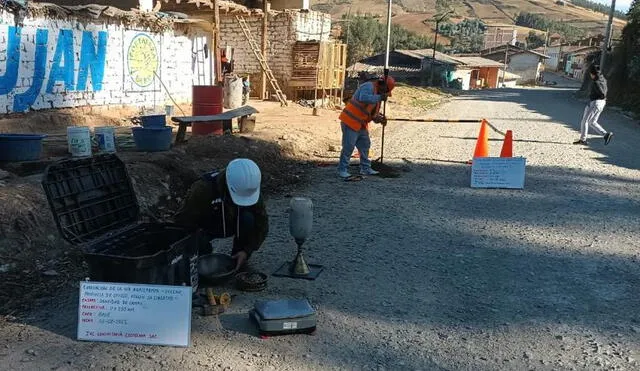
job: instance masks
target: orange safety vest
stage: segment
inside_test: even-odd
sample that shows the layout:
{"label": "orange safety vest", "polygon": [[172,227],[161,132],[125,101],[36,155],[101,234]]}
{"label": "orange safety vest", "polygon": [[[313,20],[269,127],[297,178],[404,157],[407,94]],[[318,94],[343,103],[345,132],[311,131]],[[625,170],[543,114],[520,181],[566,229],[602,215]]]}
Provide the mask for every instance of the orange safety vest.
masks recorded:
{"label": "orange safety vest", "polygon": [[[340,121],[344,123],[355,131],[359,131],[363,129],[368,130],[368,124],[379,111],[380,107],[380,103],[372,104],[366,104],[358,101],[352,97],[339,116]],[[377,87],[374,83],[374,94],[377,94]]]}

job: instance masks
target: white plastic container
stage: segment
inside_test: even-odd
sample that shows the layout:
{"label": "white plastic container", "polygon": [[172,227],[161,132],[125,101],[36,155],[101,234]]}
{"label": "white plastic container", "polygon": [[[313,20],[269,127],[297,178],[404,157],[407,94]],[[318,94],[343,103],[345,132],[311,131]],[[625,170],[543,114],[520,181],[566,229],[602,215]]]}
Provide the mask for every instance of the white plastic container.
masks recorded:
{"label": "white plastic container", "polygon": [[80,127],[68,127],[67,129],[68,149],[70,154],[74,157],[84,157],[91,156],[92,152],[90,132],[90,127],[78,126]]}
{"label": "white plastic container", "polygon": [[223,91],[223,107],[226,109],[233,109],[237,108],[242,107],[242,99],[243,83],[241,78],[237,76],[226,76]]}
{"label": "white plastic container", "polygon": [[290,233],[296,241],[305,241],[310,234],[311,234],[313,221],[313,204],[311,199],[300,197],[295,197],[291,199],[289,209]]}
{"label": "white plastic container", "polygon": [[97,142],[98,146],[100,152],[114,153],[116,152],[115,137],[115,128],[111,126],[107,126],[103,127],[95,127],[95,138]]}

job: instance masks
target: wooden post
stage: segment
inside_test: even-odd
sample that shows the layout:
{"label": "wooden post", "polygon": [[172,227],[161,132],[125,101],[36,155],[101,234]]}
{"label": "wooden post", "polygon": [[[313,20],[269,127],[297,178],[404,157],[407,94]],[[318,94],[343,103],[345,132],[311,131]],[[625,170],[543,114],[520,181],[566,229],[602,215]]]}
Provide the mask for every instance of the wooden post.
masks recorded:
{"label": "wooden post", "polygon": [[213,46],[213,51],[212,55],[214,60],[212,62],[215,67],[215,81],[214,85],[216,85],[223,80],[222,75],[221,59],[220,48],[220,20],[219,7],[218,0],[213,0],[214,15],[213,16],[213,36],[212,40]]}
{"label": "wooden post", "polygon": [[[268,17],[269,3],[267,0],[263,0],[263,15],[262,32],[262,36],[261,53],[262,53],[266,64],[268,59],[267,56],[268,30]],[[261,95],[262,99],[268,99],[267,94],[267,76],[265,71],[263,69],[262,73],[261,86]]]}
{"label": "wooden post", "polygon": [[508,58],[509,44],[506,44],[504,62],[503,79],[502,81],[504,86],[506,79],[507,66],[508,62]]}
{"label": "wooden post", "polygon": [[340,91],[340,104],[342,105],[344,100],[344,96],[345,82],[347,78],[347,72],[346,68],[347,68],[346,64],[347,54],[346,56],[347,51],[346,44],[341,44],[341,64]]}

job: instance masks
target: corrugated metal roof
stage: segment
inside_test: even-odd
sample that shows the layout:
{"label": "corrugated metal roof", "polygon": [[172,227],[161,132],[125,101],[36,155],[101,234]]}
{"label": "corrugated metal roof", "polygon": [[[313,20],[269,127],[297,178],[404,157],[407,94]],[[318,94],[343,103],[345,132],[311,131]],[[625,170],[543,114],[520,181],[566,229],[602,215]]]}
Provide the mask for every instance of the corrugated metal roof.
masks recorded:
{"label": "corrugated metal roof", "polygon": [[27,14],[32,17],[46,17],[66,20],[70,17],[75,17],[81,19],[92,19],[108,18],[115,19],[130,27],[137,26],[146,27],[153,31],[158,32],[170,28],[176,23],[202,23],[207,21],[199,19],[192,19],[183,14],[172,12],[143,12],[137,9],[123,10],[112,6],[95,4],[70,6],[51,4],[53,3],[28,2],[24,4],[12,0],[6,3],[7,7],[0,10],[14,13],[20,11],[25,10]]}
{"label": "corrugated metal roof", "polygon": [[[366,63],[358,62],[353,65],[348,67],[347,70],[356,71],[361,71],[374,72],[383,71],[384,66],[368,64]],[[419,72],[422,70],[419,68],[401,67],[393,66],[389,66],[389,70],[392,72],[410,72],[412,73]]]}
{"label": "corrugated metal roof", "polygon": [[[420,60],[427,58],[431,59],[433,56],[433,49],[418,49],[416,50],[394,50],[395,52],[416,58]],[[457,64],[457,61],[450,56],[440,52],[436,51],[435,54],[435,60],[438,61],[451,64]]]}
{"label": "corrugated metal roof", "polygon": [[[549,56],[533,50],[528,50],[520,48],[515,46],[509,45],[509,50],[508,48],[509,55],[512,55],[524,53],[530,53],[542,57],[546,59],[550,58]],[[504,45],[493,48],[484,50],[479,53],[484,56],[491,55],[498,53],[503,53],[507,45]]]}
{"label": "corrugated metal roof", "polygon": [[[436,51],[435,56],[436,61],[459,66],[474,67],[499,67],[503,65],[498,62],[477,56],[463,56],[449,55]],[[420,49],[418,50],[394,50],[399,53],[419,59],[432,59],[433,55],[433,49]]]}
{"label": "corrugated metal roof", "polygon": [[503,65],[502,63],[488,59],[480,57],[475,57],[453,56],[454,59],[460,62],[462,66],[467,67],[477,67],[481,68],[492,67],[502,67]]}
{"label": "corrugated metal roof", "polygon": [[[478,56],[463,56],[449,55],[436,51],[435,56],[436,63],[448,64],[462,68],[473,68],[502,67],[503,63]],[[421,61],[425,59],[431,60],[433,57],[433,49],[419,49],[417,50],[394,50],[393,53],[400,54]],[[364,59],[356,63],[355,67],[359,69],[366,70],[371,66],[380,67],[379,63],[372,63],[370,59],[379,57],[383,54],[379,54],[374,56]],[[390,66],[390,69],[396,68],[400,68],[404,71],[419,71],[419,68],[413,68],[405,66]]]}
{"label": "corrugated metal roof", "polygon": [[[567,45],[563,45],[561,48],[561,51],[566,54],[569,53],[573,53],[581,51],[587,51],[591,49],[596,50],[600,48],[596,46],[583,46]],[[539,47],[541,48],[532,49],[535,51],[540,53],[544,53],[544,47]],[[551,46],[551,48],[559,48],[561,47],[557,45],[555,46]]]}

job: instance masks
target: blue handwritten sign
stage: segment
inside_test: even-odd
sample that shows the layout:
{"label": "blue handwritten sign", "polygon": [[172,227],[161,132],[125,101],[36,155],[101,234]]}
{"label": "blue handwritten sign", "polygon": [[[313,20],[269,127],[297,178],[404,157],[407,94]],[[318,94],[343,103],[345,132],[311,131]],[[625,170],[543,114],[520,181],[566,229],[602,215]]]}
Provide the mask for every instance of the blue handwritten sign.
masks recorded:
{"label": "blue handwritten sign", "polygon": [[[13,112],[24,112],[32,106],[42,91],[46,79],[45,93],[52,94],[57,86],[61,86],[66,92],[81,91],[86,91],[90,77],[93,91],[100,91],[103,83],[107,49],[108,35],[107,31],[99,31],[96,38],[93,32],[87,31],[82,32],[79,55],[80,60],[76,61],[76,50],[74,50],[74,32],[70,29],[60,29],[57,36],[54,53],[50,61],[48,53],[48,46],[51,41],[49,29],[37,29],[35,37],[35,56],[26,55],[26,47],[22,46],[23,40],[23,31],[21,27],[8,26],[7,35],[6,62],[6,68],[0,76],[0,95],[14,94]],[[24,92],[16,91],[17,84],[20,79],[30,79],[31,83]],[[29,70],[20,69],[21,62],[29,60],[33,57],[34,64],[28,64]]]}

